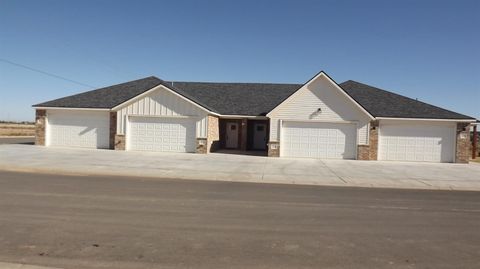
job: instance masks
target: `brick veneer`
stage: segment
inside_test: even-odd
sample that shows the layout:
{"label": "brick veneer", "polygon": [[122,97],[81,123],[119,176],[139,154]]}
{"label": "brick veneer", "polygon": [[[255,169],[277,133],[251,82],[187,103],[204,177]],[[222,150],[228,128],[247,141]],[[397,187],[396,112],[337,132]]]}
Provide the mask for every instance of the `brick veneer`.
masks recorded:
{"label": "brick veneer", "polygon": [[370,145],[358,145],[357,148],[357,160],[370,160]]}
{"label": "brick veneer", "polygon": [[110,118],[109,137],[109,148],[111,149],[115,149],[115,136],[117,132],[117,112],[110,112]]}
{"label": "brick veneer", "polygon": [[469,127],[469,123],[457,123],[456,134],[456,141],[455,162],[458,163],[468,163],[471,154],[470,147],[471,145]]}
{"label": "brick veneer", "polygon": [[42,109],[38,109],[36,110],[35,123],[35,145],[40,145],[44,146],[45,144],[45,138],[46,118],[46,110]]}
{"label": "brick veneer", "polygon": [[219,123],[219,121],[218,117],[214,116],[208,116],[208,121],[207,142],[207,152],[213,152],[219,149],[220,147]]}
{"label": "brick veneer", "polygon": [[114,149],[117,150],[125,150],[125,135],[122,135],[116,134],[114,140]]}
{"label": "brick veneer", "polygon": [[207,152],[207,147],[208,149],[207,142],[207,138],[197,138],[196,141],[196,153],[202,154],[206,154]]}
{"label": "brick veneer", "polygon": [[268,157],[279,157],[280,149],[280,143],[275,141],[269,141],[268,146]]}
{"label": "brick veneer", "polygon": [[379,122],[375,120],[376,121],[371,121],[369,127],[369,144],[367,145],[358,145],[357,150],[357,159],[360,160],[377,160],[378,158],[378,132]]}

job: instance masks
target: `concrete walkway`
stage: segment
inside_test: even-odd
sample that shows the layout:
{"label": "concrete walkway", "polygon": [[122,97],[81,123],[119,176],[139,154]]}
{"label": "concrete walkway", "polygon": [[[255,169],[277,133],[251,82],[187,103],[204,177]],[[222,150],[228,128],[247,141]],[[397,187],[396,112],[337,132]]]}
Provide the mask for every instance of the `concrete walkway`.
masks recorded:
{"label": "concrete walkway", "polygon": [[423,189],[464,190],[473,190],[480,191],[480,164],[446,164],[367,161],[332,160],[276,158],[215,153],[205,155],[195,154],[173,153],[129,152],[121,151],[55,148],[27,145],[0,145],[0,170],[72,174],[81,175],[112,175],[148,177],[251,182],[268,183],[369,187]]}

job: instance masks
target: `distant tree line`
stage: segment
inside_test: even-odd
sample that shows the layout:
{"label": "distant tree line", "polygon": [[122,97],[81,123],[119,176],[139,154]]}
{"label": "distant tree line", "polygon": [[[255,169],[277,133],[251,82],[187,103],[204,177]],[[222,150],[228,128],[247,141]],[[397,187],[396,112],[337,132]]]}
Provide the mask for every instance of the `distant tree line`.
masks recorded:
{"label": "distant tree line", "polygon": [[30,125],[34,124],[34,122],[26,121],[6,121],[0,120],[0,123],[5,124],[21,124]]}

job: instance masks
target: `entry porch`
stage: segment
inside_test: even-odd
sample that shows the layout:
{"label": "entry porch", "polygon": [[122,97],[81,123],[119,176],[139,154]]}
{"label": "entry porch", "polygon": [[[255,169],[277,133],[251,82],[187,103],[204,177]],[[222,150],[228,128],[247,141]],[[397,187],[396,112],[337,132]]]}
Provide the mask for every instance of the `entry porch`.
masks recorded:
{"label": "entry porch", "polygon": [[269,118],[259,118],[219,118],[219,144],[217,150],[226,153],[239,154],[246,153],[246,151],[255,151],[258,153],[265,152],[266,155],[269,132]]}

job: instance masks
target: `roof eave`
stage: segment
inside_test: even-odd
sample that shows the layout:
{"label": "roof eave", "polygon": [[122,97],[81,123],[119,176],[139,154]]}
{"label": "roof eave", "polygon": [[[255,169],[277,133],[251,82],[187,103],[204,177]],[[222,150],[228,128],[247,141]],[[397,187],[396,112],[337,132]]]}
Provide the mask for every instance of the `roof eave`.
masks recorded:
{"label": "roof eave", "polygon": [[375,119],[380,120],[395,120],[414,121],[434,121],[453,122],[476,122],[477,120],[472,118],[470,119],[451,119],[431,118],[409,118],[391,117],[375,117]]}

